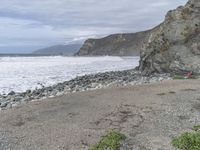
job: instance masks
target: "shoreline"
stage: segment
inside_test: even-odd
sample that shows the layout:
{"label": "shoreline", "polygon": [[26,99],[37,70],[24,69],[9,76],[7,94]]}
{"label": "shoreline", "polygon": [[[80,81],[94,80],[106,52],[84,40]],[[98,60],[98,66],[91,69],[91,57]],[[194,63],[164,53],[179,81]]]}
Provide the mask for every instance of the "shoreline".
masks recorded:
{"label": "shoreline", "polygon": [[129,84],[132,85],[148,84],[149,83],[161,81],[165,80],[169,80],[171,79],[170,74],[153,74],[149,76],[143,76],[139,71],[135,69],[131,69],[131,70],[118,71],[114,71],[102,73],[80,76],[68,81],[51,86],[33,90],[28,90],[25,92],[19,93],[11,92],[6,95],[0,95],[0,110],[7,108],[11,108],[19,105],[25,103],[32,101],[45,99],[59,96],[64,95],[70,93],[81,92],[93,90],[98,89],[102,89],[116,84],[124,86]]}
{"label": "shoreline", "polygon": [[199,124],[200,120],[200,79],[195,80],[173,80],[133,86],[129,85],[125,86],[114,86],[107,88],[90,91],[73,93],[60,96],[42,101],[36,101],[26,104],[21,105],[12,109],[8,109],[4,111],[0,111],[0,149],[10,149],[21,150],[32,149],[30,150],[39,149],[62,150],[66,149],[73,150],[75,149],[88,150],[90,146],[98,142],[102,136],[106,135],[109,131],[116,130],[126,135],[127,139],[123,141],[120,150],[132,149],[137,150],[143,148],[155,150],[159,149],[166,150],[175,150],[171,144],[171,140],[178,135],[186,131],[190,132],[192,127]]}

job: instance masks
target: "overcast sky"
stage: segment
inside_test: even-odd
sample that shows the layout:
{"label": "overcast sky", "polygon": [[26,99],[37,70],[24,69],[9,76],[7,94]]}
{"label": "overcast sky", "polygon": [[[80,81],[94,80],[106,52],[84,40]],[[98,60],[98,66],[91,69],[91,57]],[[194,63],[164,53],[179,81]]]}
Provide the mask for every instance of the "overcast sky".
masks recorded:
{"label": "overcast sky", "polygon": [[167,11],[175,8],[180,5],[184,5],[187,0],[114,0],[31,0],[1,0],[0,5],[0,52],[26,52],[51,45],[77,42],[92,37],[100,37],[114,33],[133,32],[145,30],[153,27],[162,22]]}

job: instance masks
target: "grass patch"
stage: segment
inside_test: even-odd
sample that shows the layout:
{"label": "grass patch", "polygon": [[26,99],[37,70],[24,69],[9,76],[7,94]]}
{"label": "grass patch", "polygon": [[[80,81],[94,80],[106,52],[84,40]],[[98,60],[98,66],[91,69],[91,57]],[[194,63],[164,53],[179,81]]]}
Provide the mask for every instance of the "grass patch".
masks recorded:
{"label": "grass patch", "polygon": [[181,150],[200,150],[200,125],[196,125],[191,128],[195,131],[193,132],[188,132],[184,133],[178,137],[174,138],[172,141],[172,145],[176,148],[180,149]]}
{"label": "grass patch", "polygon": [[191,133],[188,132],[184,133],[178,137],[173,139],[172,141],[172,145],[177,148],[181,150],[200,150],[200,132],[193,132]]}
{"label": "grass patch", "polygon": [[188,77],[180,75],[175,75],[173,78],[173,80],[177,80],[188,79],[198,79],[198,77],[194,75],[193,75],[190,77]]}
{"label": "grass patch", "polygon": [[161,96],[163,96],[167,94],[165,93],[159,93],[156,95]]}
{"label": "grass patch", "polygon": [[103,150],[107,149],[112,150],[119,150],[120,146],[120,142],[123,140],[125,140],[126,136],[124,134],[114,131],[110,132],[107,135],[103,136],[101,140],[96,144],[90,148],[88,149],[91,150]]}
{"label": "grass patch", "polygon": [[186,79],[198,79],[198,76],[192,75],[194,76],[192,76]]}
{"label": "grass patch", "polygon": [[200,131],[200,125],[197,125],[193,127],[193,130],[196,131]]}
{"label": "grass patch", "polygon": [[175,94],[177,92],[171,91],[170,90],[169,94]]}
{"label": "grass patch", "polygon": [[187,88],[189,89],[183,89],[183,91],[198,91],[195,89]]}
{"label": "grass patch", "polygon": [[185,77],[180,75],[176,75],[172,78],[175,80],[178,80],[185,79]]}

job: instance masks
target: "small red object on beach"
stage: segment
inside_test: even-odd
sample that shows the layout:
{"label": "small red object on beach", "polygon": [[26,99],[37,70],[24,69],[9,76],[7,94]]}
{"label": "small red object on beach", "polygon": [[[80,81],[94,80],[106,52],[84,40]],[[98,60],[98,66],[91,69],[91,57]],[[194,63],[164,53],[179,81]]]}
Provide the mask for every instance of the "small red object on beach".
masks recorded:
{"label": "small red object on beach", "polygon": [[186,75],[189,79],[193,74],[193,72],[191,71],[186,74]]}

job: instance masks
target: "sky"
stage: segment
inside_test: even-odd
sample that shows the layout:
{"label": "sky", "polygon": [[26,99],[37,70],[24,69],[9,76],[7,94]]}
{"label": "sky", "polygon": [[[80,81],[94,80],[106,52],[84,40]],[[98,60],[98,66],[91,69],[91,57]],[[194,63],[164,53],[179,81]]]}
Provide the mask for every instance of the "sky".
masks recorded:
{"label": "sky", "polygon": [[88,38],[98,38],[115,33],[130,33],[149,29],[161,23],[164,19],[165,15],[169,10],[174,9],[180,5],[184,5],[188,0],[110,0],[31,0],[1,0],[0,5],[0,53],[27,53],[37,49],[59,44],[77,43],[83,41]]}

